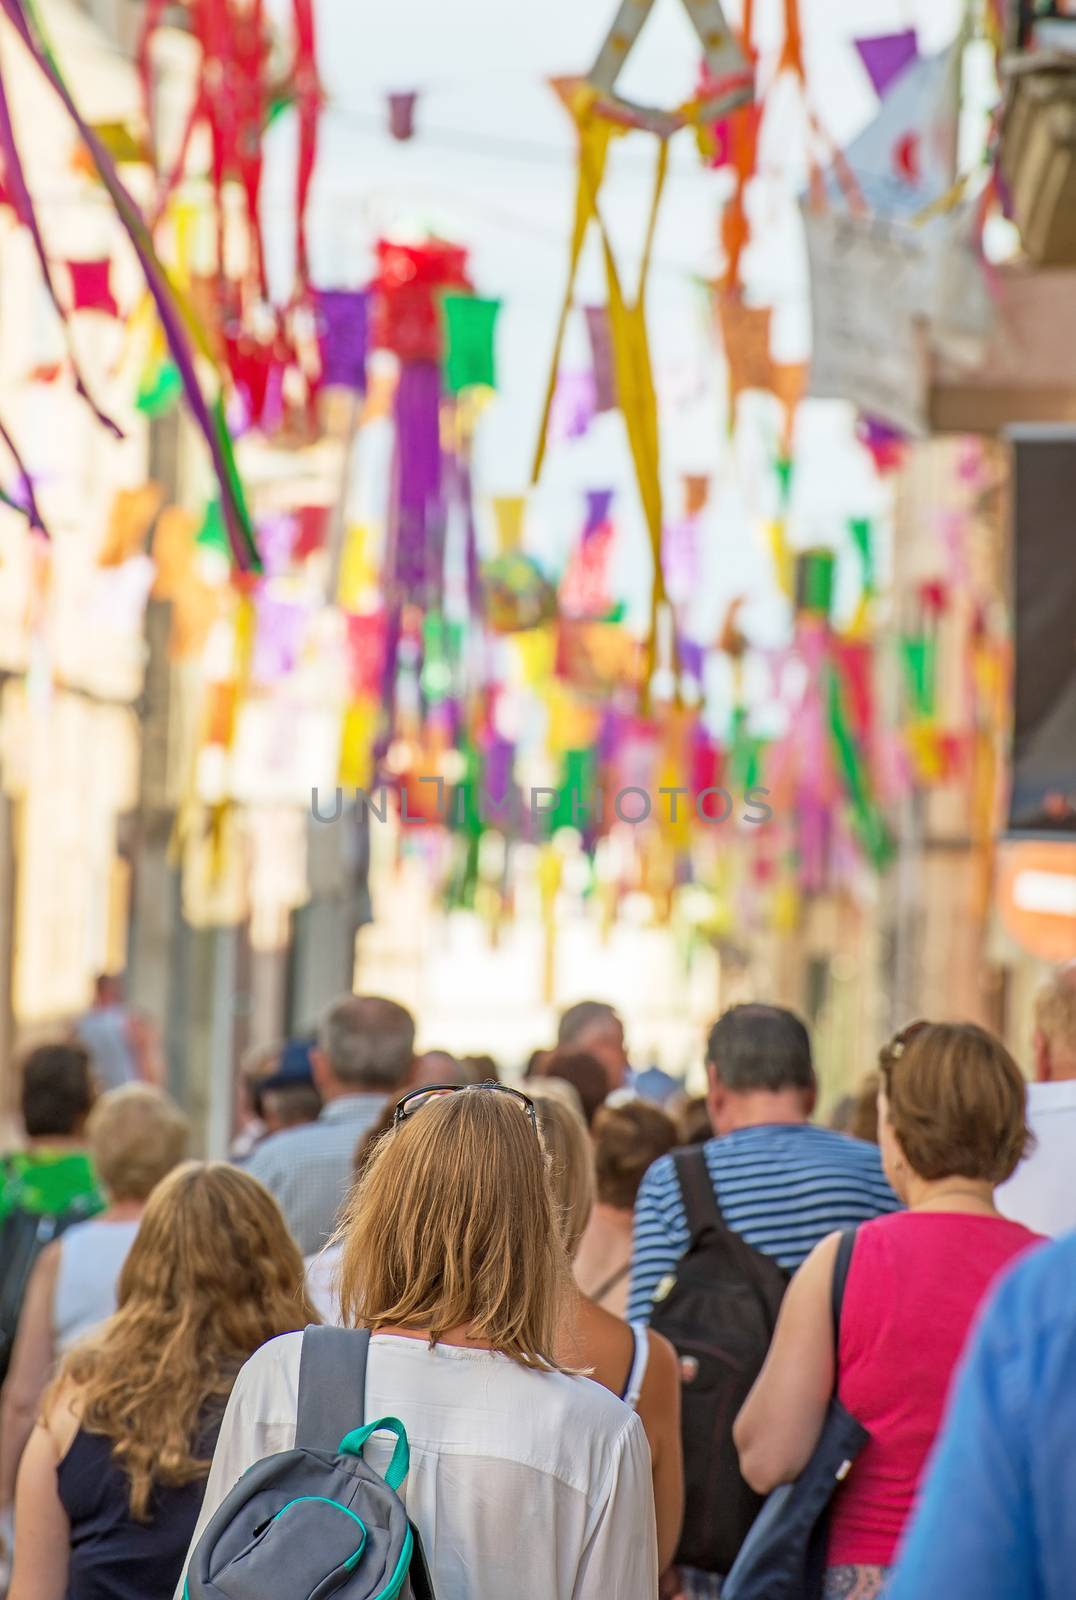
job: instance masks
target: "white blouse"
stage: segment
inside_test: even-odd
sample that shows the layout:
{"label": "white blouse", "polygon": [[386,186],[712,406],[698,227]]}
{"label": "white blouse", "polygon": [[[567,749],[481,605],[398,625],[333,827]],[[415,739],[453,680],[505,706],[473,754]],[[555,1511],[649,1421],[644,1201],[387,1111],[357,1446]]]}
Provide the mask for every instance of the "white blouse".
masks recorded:
{"label": "white blouse", "polygon": [[[404,1421],[411,1450],[410,1473],[400,1493],[423,1541],[438,1600],[653,1600],[659,1583],[650,1452],[642,1425],[630,1407],[589,1379],[527,1369],[498,1353],[377,1334],[370,1343],[364,1420],[390,1414]],[[225,1413],[192,1546],[242,1473],[261,1457],[293,1448],[302,1335],[289,1333],[266,1344],[242,1368]],[[367,1461],[381,1473],[388,1467],[393,1440],[380,1435],[367,1445]],[[341,1397],[341,1434],[358,1424]]]}

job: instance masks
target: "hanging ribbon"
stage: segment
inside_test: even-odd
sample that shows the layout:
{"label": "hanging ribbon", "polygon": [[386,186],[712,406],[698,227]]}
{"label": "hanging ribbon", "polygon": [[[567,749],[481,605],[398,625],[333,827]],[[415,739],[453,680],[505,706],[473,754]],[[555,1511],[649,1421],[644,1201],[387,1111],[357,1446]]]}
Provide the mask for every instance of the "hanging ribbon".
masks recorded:
{"label": "hanging ribbon", "polygon": [[2,422],[0,422],[0,438],[11,456],[20,476],[22,493],[24,504],[20,504],[19,500],[5,493],[1,497],[7,505],[24,513],[27,517],[31,528],[36,530],[49,537],[48,531],[38,508],[31,478],[12,437]]}
{"label": "hanging ribbon", "polygon": [[299,292],[302,297],[309,295],[310,277],[307,212],[312,179],[317,159],[318,127],[322,93],[317,73],[315,27],[313,0],[292,0],[296,40],[294,75],[299,133],[299,146],[296,183],[297,269]]}
{"label": "hanging ribbon", "polygon": [[590,106],[593,100],[582,87],[577,84],[557,86],[576,123],[579,146],[579,167],[567,282],[555,335],[549,376],[532,470],[532,482],[536,484],[540,477],[548,438],[549,424],[566,330],[573,302],[574,290],[584,243],[594,212],[594,193],[604,174],[610,140],[619,130],[604,121],[589,119],[588,133],[590,142],[588,157],[591,170],[589,180],[584,171],[582,148],[584,114],[580,102]]}
{"label": "hanging ribbon", "polygon": [[[180,373],[192,414],[208,446],[221,491],[223,513],[234,560],[241,570],[258,567],[258,555],[249,514],[238,475],[220,395],[210,412],[194,367],[187,329],[203,353],[212,361],[209,348],[160,261],[142,215],[122,182],[104,146],[81,116],[50,51],[34,25],[32,29],[22,0],[0,0],[0,6],[60,99],[92,157],[101,180],[112,199],[121,222],[135,249],[157,308],[174,362]],[[0,139],[4,121],[4,97],[0,91]]]}

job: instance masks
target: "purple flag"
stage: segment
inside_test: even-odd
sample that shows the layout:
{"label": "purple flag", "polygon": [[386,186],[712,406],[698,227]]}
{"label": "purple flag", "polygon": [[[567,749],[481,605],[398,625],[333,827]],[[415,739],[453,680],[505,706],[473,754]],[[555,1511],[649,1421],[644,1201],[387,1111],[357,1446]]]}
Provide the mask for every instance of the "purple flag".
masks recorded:
{"label": "purple flag", "polygon": [[855,46],[877,95],[883,98],[892,83],[919,57],[917,35],[913,29],[900,32],[855,40]]}
{"label": "purple flag", "polygon": [[440,429],[441,375],[437,362],[403,361],[394,402],[396,436],[390,572],[398,594],[409,599],[424,599],[440,581],[444,528]]}
{"label": "purple flag", "polygon": [[611,506],[615,491],[611,489],[599,489],[586,492],[587,513],[582,536],[586,539],[609,520]]}
{"label": "purple flag", "polygon": [[597,392],[593,371],[563,372],[559,375],[553,398],[549,419],[548,438],[550,445],[581,438],[586,434],[596,413]]}
{"label": "purple flag", "polygon": [[599,413],[615,409],[617,404],[611,332],[607,307],[603,305],[584,307],[591,348],[595,386],[595,406]]}
{"label": "purple flag", "polygon": [[298,661],[310,612],[307,606],[269,596],[263,589],[256,598],[256,629],[251,676],[256,684],[266,685],[274,683],[291,672]]}
{"label": "purple flag", "polygon": [[368,344],[368,296],[365,290],[315,290],[323,384],[364,393],[366,386],[366,360]]}

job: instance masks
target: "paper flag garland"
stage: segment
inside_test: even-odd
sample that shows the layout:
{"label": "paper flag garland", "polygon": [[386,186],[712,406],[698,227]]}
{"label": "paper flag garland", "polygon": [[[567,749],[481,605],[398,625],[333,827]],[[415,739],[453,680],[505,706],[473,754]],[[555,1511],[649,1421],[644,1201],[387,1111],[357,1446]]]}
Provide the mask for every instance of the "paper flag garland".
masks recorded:
{"label": "paper flag garland", "polygon": [[72,284],[72,311],[96,311],[113,318],[119,318],[119,308],[111,290],[110,281],[111,261],[107,258],[90,260],[68,260],[66,264]]}
{"label": "paper flag garland", "polygon": [[446,327],[446,353],[444,367],[446,386],[453,395],[472,387],[496,388],[496,373],[494,347],[494,333],[501,301],[448,293],[442,296],[441,305]]}
{"label": "paper flag garland", "polygon": [[886,94],[894,80],[919,58],[917,36],[915,30],[906,30],[901,32],[854,40],[855,46],[876,94],[881,98]]}
{"label": "paper flag garland", "polygon": [[314,290],[323,384],[347,389],[364,394],[366,387],[366,365],[368,334],[368,293],[364,290]]}

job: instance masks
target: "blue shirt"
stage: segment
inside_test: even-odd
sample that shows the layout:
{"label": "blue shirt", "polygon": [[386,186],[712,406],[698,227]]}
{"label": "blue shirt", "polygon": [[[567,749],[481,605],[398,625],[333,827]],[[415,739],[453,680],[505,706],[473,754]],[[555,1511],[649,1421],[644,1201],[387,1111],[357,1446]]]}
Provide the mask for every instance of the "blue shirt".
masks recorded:
{"label": "blue shirt", "polygon": [[311,1255],[320,1250],[334,1231],[339,1211],[352,1183],[354,1154],[361,1139],[380,1118],[387,1098],[379,1094],[353,1093],[327,1102],[315,1122],[277,1132],[260,1143],[244,1165],[274,1194],[302,1254]]}
{"label": "blue shirt", "polygon": [[939,1595],[948,1600],[1072,1600],[1076,1580],[1076,1234],[1032,1253],[1004,1276],[988,1302],[959,1373],[947,1419],[886,1600],[918,1600]]}
{"label": "blue shirt", "polygon": [[[899,1208],[899,1202],[885,1179],[877,1146],[804,1123],[751,1126],[708,1141],[703,1149],[720,1209],[729,1227],[754,1248],[776,1260],[787,1271],[798,1267],[822,1237]],[[636,1203],[628,1319],[648,1321],[658,1284],[674,1273],[691,1240],[673,1157],[660,1158],[644,1177]]]}

